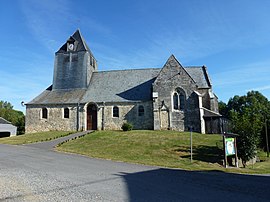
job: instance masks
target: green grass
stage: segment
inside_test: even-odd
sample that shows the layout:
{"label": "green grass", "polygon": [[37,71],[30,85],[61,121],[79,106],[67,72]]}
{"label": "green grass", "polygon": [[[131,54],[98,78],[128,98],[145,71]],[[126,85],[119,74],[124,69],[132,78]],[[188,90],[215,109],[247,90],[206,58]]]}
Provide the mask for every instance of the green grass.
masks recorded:
{"label": "green grass", "polygon": [[157,166],[173,168],[179,168],[187,170],[213,170],[229,172],[244,173],[270,173],[270,161],[255,164],[253,167],[243,168],[229,168],[225,169],[221,164],[223,157],[223,149],[222,137],[219,135],[208,135],[193,133],[193,162],[190,161],[190,133],[186,132],[181,133],[174,131],[138,131],[134,130],[129,132],[117,131],[97,131],[75,140],[63,144],[56,149],[59,151],[68,152],[80,154],[92,157],[126,162]]}
{"label": "green grass", "polygon": [[2,138],[0,138],[0,144],[10,144],[14,145],[27,144],[37,142],[47,141],[61,137],[66,136],[72,133],[73,132],[61,131],[49,131],[47,132],[41,132],[22,135],[10,137]]}
{"label": "green grass", "polygon": [[267,158],[267,153],[260,150],[257,155],[258,155],[259,158],[261,162],[258,163],[258,162],[253,165],[248,165],[247,167],[247,171],[248,169],[250,173],[270,173],[270,158]]}

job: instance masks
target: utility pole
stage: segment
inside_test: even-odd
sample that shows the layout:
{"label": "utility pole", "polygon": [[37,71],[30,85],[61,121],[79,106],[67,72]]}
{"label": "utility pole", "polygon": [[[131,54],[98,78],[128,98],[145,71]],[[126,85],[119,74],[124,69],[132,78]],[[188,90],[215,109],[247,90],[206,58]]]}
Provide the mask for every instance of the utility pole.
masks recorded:
{"label": "utility pole", "polygon": [[267,155],[268,159],[269,157],[269,151],[268,138],[268,132],[267,123],[267,119],[265,119],[265,129],[266,139],[266,143]]}

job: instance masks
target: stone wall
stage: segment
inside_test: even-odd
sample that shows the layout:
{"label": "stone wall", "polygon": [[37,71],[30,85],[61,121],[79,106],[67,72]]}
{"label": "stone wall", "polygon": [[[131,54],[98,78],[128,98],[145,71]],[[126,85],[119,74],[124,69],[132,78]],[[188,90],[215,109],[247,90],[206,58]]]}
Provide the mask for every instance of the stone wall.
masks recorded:
{"label": "stone wall", "polygon": [[[26,124],[25,122],[26,129],[25,133],[30,133],[42,131],[49,131],[53,130],[66,131],[75,131],[77,128],[77,106],[75,105],[52,105],[46,106],[48,112],[48,116],[47,119],[43,118],[42,117],[42,110],[43,106],[39,105],[40,106],[34,105],[27,105],[26,110]],[[64,110],[65,106],[69,108],[69,118],[64,118]]]}
{"label": "stone wall", "polygon": [[199,89],[198,92],[203,95],[202,96],[203,107],[213,111],[215,112],[219,112],[218,105],[218,99],[214,93],[213,93],[211,88],[209,89]]}
{"label": "stone wall", "polygon": [[[98,129],[101,130],[101,129],[108,130],[121,130],[121,127],[124,122],[128,122],[132,124],[133,125],[133,129],[153,129],[153,113],[152,102],[150,101],[151,102],[147,102],[125,103],[104,103],[105,107],[103,109],[103,104],[99,104],[98,117]],[[119,108],[119,117],[113,117],[113,107],[116,106]],[[143,106],[144,108],[144,114],[143,116],[139,116],[138,111],[139,106]],[[102,122],[104,118],[104,122],[102,124]]]}
{"label": "stone wall", "polygon": [[[198,96],[194,92],[197,88],[196,84],[183,68],[173,56],[171,56],[166,63],[157,78],[153,85],[153,92],[158,93],[158,97],[154,99],[153,105],[154,107],[154,130],[167,129],[177,130],[181,131],[188,130],[189,126],[192,126],[196,128],[196,131],[201,132],[201,126],[199,104]],[[173,106],[173,95],[177,88],[181,89],[185,93],[185,98],[184,109],[180,110],[175,110]]]}
{"label": "stone wall", "polygon": [[202,96],[202,106],[205,108],[210,109],[210,100],[209,89],[199,89],[198,91]]}
{"label": "stone wall", "polygon": [[[42,110],[43,106],[32,105],[28,105],[26,109],[26,133],[30,133],[42,131],[58,130],[61,131],[69,131],[82,130],[86,130],[87,120],[87,109],[86,111],[87,105],[81,105],[79,109],[79,117],[77,117],[77,105],[54,105],[46,106],[48,111],[48,115],[47,119],[42,118]],[[97,122],[97,126],[98,130],[121,130],[121,127],[124,122],[128,122],[132,124],[134,129],[153,129],[153,113],[152,102],[137,102],[135,103],[106,103],[104,108],[102,103],[98,103]],[[116,106],[119,108],[119,117],[113,117],[113,107]],[[69,118],[64,118],[64,107],[68,107],[70,111]],[[138,111],[139,106],[144,106],[144,115],[139,117]]]}

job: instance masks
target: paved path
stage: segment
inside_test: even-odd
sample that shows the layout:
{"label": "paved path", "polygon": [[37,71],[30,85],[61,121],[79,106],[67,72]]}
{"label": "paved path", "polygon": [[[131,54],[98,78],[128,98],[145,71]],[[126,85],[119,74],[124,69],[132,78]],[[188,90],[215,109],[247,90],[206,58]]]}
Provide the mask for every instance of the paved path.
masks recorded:
{"label": "paved path", "polygon": [[89,133],[94,132],[92,131],[83,131],[81,132],[76,133],[63,137],[59,138],[49,141],[40,142],[36,143],[26,144],[24,145],[27,146],[34,147],[42,149],[50,150],[57,146],[59,144],[65,142],[69,140],[83,136]]}
{"label": "paved path", "polygon": [[82,156],[57,152],[31,146],[22,146],[0,145],[0,202],[35,201],[120,201],[144,201],[155,202],[160,201],[164,202],[169,201],[231,201],[229,202],[240,201],[250,202],[259,201],[269,201],[270,195],[269,189],[270,181],[270,176],[264,176],[230,174],[212,171],[206,172],[196,172],[170,169],[117,162],[107,160],[95,159]]}

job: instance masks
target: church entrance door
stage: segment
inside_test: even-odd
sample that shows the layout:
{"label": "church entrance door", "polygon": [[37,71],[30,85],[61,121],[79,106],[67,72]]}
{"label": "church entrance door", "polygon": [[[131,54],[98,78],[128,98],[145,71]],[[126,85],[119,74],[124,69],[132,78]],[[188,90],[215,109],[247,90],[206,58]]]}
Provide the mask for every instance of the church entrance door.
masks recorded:
{"label": "church entrance door", "polygon": [[97,130],[97,106],[93,104],[89,104],[91,105],[88,105],[87,110],[87,130]]}

